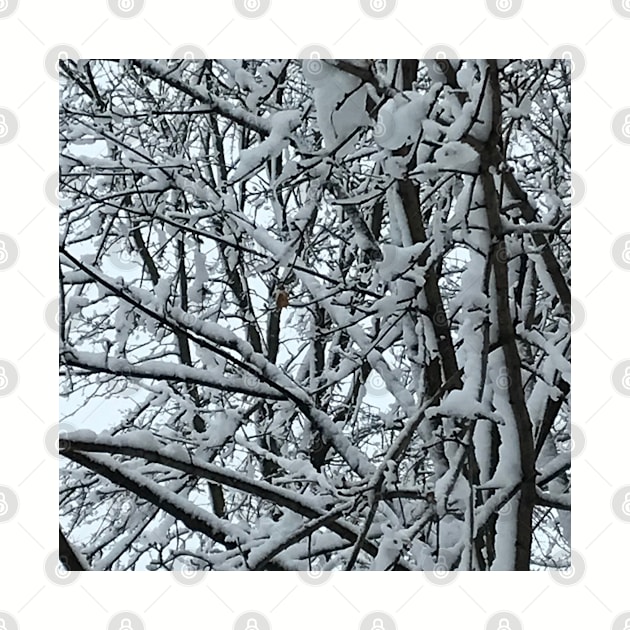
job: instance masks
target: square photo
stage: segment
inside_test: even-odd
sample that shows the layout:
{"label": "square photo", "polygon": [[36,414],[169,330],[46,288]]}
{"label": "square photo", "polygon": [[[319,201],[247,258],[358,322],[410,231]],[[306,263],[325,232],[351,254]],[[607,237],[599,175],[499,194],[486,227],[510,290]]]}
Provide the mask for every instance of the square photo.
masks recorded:
{"label": "square photo", "polygon": [[570,357],[571,326],[582,314],[571,309],[571,60],[558,59],[333,59],[314,46],[305,59],[60,59],[59,64],[59,453],[59,563],[68,571],[177,571],[188,581],[204,571],[295,571],[315,584],[332,571],[424,571],[442,583],[455,571],[536,571],[571,567],[571,498]]}

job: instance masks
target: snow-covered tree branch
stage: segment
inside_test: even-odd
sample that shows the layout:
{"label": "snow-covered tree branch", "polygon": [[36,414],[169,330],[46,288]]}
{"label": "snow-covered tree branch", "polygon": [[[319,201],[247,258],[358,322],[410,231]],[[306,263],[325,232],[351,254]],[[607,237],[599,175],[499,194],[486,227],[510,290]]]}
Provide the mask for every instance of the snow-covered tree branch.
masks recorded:
{"label": "snow-covered tree branch", "polygon": [[198,570],[526,570],[570,563],[570,66],[562,60],[307,60],[68,60],[61,64],[60,131],[60,365],[62,422],[70,426],[60,441],[60,537],[68,567],[89,570],[175,570],[184,557]]}

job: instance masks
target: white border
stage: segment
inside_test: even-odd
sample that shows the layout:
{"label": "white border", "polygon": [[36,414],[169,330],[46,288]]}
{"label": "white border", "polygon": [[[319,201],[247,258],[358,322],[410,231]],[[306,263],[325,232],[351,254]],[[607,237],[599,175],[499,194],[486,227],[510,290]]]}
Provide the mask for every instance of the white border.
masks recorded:
{"label": "white border", "polygon": [[[0,357],[17,364],[21,381],[13,394],[0,399],[0,483],[13,487],[20,497],[19,513],[0,527],[1,608],[16,616],[21,628],[54,625],[65,629],[104,628],[115,614],[128,608],[142,616],[146,628],[232,628],[235,619],[249,608],[267,614],[273,629],[358,627],[368,612],[382,609],[394,617],[399,629],[439,624],[439,628],[483,628],[493,613],[504,609],[517,615],[524,627],[610,627],[627,603],[627,567],[630,563],[629,527],[612,514],[611,499],[617,488],[630,484],[628,400],[613,389],[610,376],[615,363],[630,357],[628,338],[619,333],[627,319],[629,274],[615,265],[609,253],[614,239],[630,231],[627,193],[630,147],[615,140],[610,128],[615,112],[629,106],[627,45],[630,21],[616,14],[613,3],[525,2],[513,19],[495,18],[482,0],[438,2],[398,1],[395,11],[381,20],[367,17],[357,0],[320,0],[310,3],[273,0],[269,12],[257,19],[244,19],[229,1],[171,3],[147,0],[140,15],[126,20],[114,16],[105,0],[96,2],[20,0],[15,14],[0,20],[0,107],[9,107],[19,117],[19,134],[9,145],[0,145],[2,196],[0,231],[16,237],[21,255],[12,269],[0,273],[2,292]],[[420,57],[435,44],[449,44],[462,57],[545,57],[566,41],[580,49],[587,63],[573,86],[573,169],[585,179],[587,196],[575,208],[573,224],[573,292],[586,308],[586,324],[573,336],[573,421],[585,433],[586,446],[574,462],[573,546],[586,561],[585,575],[574,587],[560,585],[547,574],[460,574],[447,586],[435,586],[419,574],[352,573],[336,575],[320,588],[312,588],[293,574],[211,574],[196,587],[181,586],[167,573],[84,573],[71,586],[54,585],[43,572],[44,560],[57,546],[57,460],[44,449],[44,434],[57,419],[57,337],[44,321],[45,306],[57,295],[56,211],[44,194],[45,179],[57,169],[57,85],[44,68],[45,54],[57,44],[70,44],[85,57],[167,57],[182,44],[195,43],[210,57],[294,57],[309,44],[323,44],[337,57]]]}

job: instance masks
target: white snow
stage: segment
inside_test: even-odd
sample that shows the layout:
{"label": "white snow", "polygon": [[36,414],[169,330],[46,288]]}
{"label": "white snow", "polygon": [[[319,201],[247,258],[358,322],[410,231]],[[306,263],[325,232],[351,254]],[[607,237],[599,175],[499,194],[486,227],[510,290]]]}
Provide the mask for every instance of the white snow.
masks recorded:
{"label": "white snow", "polygon": [[375,140],[382,148],[393,150],[401,147],[405,144],[416,140],[423,128],[428,108],[430,103],[425,95],[412,91],[405,91],[397,94],[380,109],[376,125],[373,131]]}
{"label": "white snow", "polygon": [[245,149],[240,153],[238,166],[231,176],[231,181],[235,182],[247,176],[252,176],[269,160],[279,156],[288,145],[291,134],[300,123],[301,113],[297,110],[288,110],[275,113],[270,120],[271,133],[265,140],[250,148]]}
{"label": "white snow", "polygon": [[474,173],[478,169],[479,154],[468,144],[458,141],[450,141],[435,151],[435,160],[437,164],[441,169],[458,170]]}
{"label": "white snow", "polygon": [[116,438],[117,443],[128,446],[145,449],[157,450],[160,446],[158,441],[151,431],[147,430],[137,430],[128,432],[121,435]]}
{"label": "white snow", "polygon": [[[313,59],[304,59],[303,64],[305,78],[313,87],[313,98],[316,110],[318,125],[324,139],[325,148],[329,151],[335,150],[340,143],[344,141],[360,126],[367,126],[369,122],[365,106],[367,93],[365,85],[361,85],[361,79],[349,73],[336,68],[333,64],[323,59],[318,62],[316,71],[312,70]],[[344,146],[337,151],[337,156],[341,158],[354,151],[354,140],[350,139]],[[354,63],[359,60],[347,60]]]}

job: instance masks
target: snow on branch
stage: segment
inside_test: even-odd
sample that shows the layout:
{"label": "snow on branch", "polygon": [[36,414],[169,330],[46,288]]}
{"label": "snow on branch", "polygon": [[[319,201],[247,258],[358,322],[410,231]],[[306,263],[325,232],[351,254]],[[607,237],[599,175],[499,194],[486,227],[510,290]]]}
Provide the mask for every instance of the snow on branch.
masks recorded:
{"label": "snow on branch", "polygon": [[393,59],[86,60],[61,66],[59,133],[59,326],[60,402],[60,542],[71,570],[179,570],[185,562],[194,570],[523,570],[564,565],[570,557],[571,321],[571,127],[570,76],[561,60]]}

